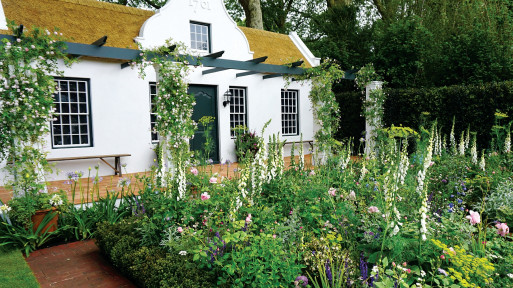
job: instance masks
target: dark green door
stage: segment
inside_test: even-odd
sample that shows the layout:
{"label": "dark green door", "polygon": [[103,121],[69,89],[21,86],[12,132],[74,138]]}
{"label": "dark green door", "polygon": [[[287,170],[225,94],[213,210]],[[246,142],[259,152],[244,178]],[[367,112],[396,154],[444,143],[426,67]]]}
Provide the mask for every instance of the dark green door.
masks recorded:
{"label": "dark green door", "polygon": [[209,158],[218,164],[219,160],[218,148],[217,113],[217,86],[195,85],[189,85],[188,93],[195,96],[196,104],[194,107],[192,119],[198,124],[194,137],[190,142],[190,147],[192,151],[195,151],[195,155],[198,155],[198,152],[204,153],[205,149],[204,150],[206,140],[204,131],[206,129],[199,123],[199,119],[205,116],[210,116],[214,117],[214,121],[210,123],[211,131],[212,152],[210,154]]}

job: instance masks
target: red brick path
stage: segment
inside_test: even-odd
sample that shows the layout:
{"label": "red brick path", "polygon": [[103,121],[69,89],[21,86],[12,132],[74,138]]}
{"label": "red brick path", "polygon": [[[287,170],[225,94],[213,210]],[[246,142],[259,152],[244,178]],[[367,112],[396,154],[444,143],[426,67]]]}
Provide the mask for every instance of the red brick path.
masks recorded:
{"label": "red brick path", "polygon": [[103,257],[93,240],[86,240],[57,246],[39,250],[32,253],[26,260],[40,284],[42,288],[49,287],[66,288],[70,287],[77,288],[91,287],[100,288],[108,288],[121,287],[126,288],[133,287],[137,287],[117,272]]}
{"label": "red brick path", "polygon": [[[98,188],[94,186],[91,179],[86,176],[80,179],[75,189],[75,204],[79,204],[82,202],[91,202],[91,194],[94,194],[94,198],[97,198],[97,191],[101,197],[105,197],[108,191],[118,191],[122,190],[117,185],[119,180],[123,178],[131,178],[130,190],[136,193],[144,186],[136,179],[136,176],[150,175],[146,172],[139,173],[124,174],[124,177],[114,176],[102,176],[103,180],[99,183]],[[218,164],[204,168],[209,173],[217,173],[221,176],[233,176],[234,174],[233,169],[238,167],[238,163],[234,163],[230,165],[230,171],[228,171],[228,166]],[[72,198],[72,190],[70,184],[65,184],[69,181],[53,181],[51,182],[47,182],[47,187],[50,192],[56,191],[61,189],[67,192],[70,202]],[[12,188],[0,186],[0,200],[6,203],[12,198]],[[310,153],[305,156],[305,163],[307,167],[312,167],[312,158]],[[289,166],[291,161],[291,157],[284,157],[285,167]],[[296,162],[299,161],[299,157],[295,156]]]}

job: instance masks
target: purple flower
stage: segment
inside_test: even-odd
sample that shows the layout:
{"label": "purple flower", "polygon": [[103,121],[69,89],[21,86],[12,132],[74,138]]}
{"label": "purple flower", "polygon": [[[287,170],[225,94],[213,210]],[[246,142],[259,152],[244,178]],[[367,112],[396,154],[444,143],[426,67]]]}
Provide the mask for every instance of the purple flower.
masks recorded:
{"label": "purple flower", "polygon": [[328,280],[330,283],[331,286],[333,282],[333,278],[331,270],[329,263],[329,260],[327,260],[325,264],[326,275],[328,279]]}
{"label": "purple flower", "polygon": [[308,284],[308,280],[306,276],[298,276],[295,280],[295,282],[297,282],[296,286],[300,284],[302,285],[300,286],[306,287]]}
{"label": "purple flower", "polygon": [[448,275],[448,274],[444,269],[440,268],[438,268],[438,272],[443,275],[447,277]]}

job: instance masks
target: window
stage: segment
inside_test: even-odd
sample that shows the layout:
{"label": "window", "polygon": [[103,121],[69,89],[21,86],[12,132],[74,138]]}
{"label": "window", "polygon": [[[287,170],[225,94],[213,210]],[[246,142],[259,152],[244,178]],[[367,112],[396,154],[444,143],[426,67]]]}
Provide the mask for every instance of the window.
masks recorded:
{"label": "window", "polygon": [[150,85],[150,111],[151,131],[151,138],[152,142],[158,142],[159,140],[159,136],[155,129],[156,127],[157,117],[155,105],[155,99],[157,96],[157,86],[155,82],[151,82]]}
{"label": "window", "polygon": [[284,136],[289,135],[298,135],[298,91],[294,90],[286,90],[282,89],[281,94],[281,111],[282,133]]}
{"label": "window", "polygon": [[234,128],[238,126],[247,126],[246,107],[246,88],[240,88],[230,87],[231,98],[230,99],[230,129],[231,137],[235,137],[235,133]]}
{"label": "window", "polygon": [[52,141],[53,148],[78,147],[87,147],[92,146],[92,140],[89,95],[89,80],[69,79],[57,79],[55,81],[58,88],[54,96],[54,100],[56,120],[51,123]]}
{"label": "window", "polygon": [[204,24],[195,22],[191,22],[190,25],[191,47],[193,49],[203,51],[210,52],[210,27],[208,24]]}

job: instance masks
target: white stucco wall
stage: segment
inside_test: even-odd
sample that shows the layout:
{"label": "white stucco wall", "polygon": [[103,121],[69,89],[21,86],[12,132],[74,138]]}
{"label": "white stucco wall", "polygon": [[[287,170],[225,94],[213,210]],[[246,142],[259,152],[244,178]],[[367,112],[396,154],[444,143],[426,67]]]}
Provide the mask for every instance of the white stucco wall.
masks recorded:
{"label": "white stucco wall", "polygon": [[[90,84],[90,104],[93,140],[93,147],[52,149],[50,135],[46,136],[47,144],[44,148],[50,158],[130,153],[133,156],[123,158],[121,162],[127,164],[123,171],[128,173],[148,171],[153,164],[155,156],[151,140],[149,83],[156,80],[155,70],[148,68],[146,79],[139,79],[137,70],[129,68],[121,69],[120,64],[96,60],[83,60],[69,68],[61,64],[65,77],[88,79]],[[245,36],[228,15],[221,0],[170,0],[167,5],[145,23],[137,40],[145,47],[152,47],[162,45],[166,39],[171,38],[189,44],[189,24],[191,20],[211,24],[212,51],[226,50],[222,58],[245,61],[253,58]],[[284,78],[278,77],[264,80],[261,73],[238,78],[235,74],[246,71],[230,70],[204,75],[200,72],[210,68],[196,67],[188,77],[190,84],[212,85],[217,87],[217,107],[219,147],[219,156],[221,161],[236,161],[234,140],[230,137],[229,106],[223,107],[223,94],[230,86],[245,87],[247,92],[247,116],[249,129],[259,134],[265,122],[272,120],[264,136],[267,141],[269,134],[281,133],[281,89],[285,88]],[[314,128],[311,104],[308,98],[310,87],[293,81],[287,89],[299,90],[299,126],[304,140],[313,140]],[[101,176],[114,175],[113,170],[99,160],[78,160],[70,161],[54,162],[56,170],[62,173],[47,175],[47,181],[66,179],[66,171],[83,171],[86,177],[89,168],[99,164]],[[300,141],[300,135],[281,137],[286,141]],[[317,60],[310,52],[308,61],[315,66]],[[0,170],[0,186],[4,184],[5,173]],[[307,47],[295,40],[302,51]],[[306,154],[311,146],[306,143],[304,149]],[[289,155],[290,145],[287,145],[285,153]],[[107,160],[113,165],[115,160],[111,158]],[[200,3],[209,3],[203,8]],[[94,167],[90,173],[95,173]]]}

